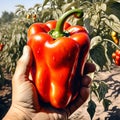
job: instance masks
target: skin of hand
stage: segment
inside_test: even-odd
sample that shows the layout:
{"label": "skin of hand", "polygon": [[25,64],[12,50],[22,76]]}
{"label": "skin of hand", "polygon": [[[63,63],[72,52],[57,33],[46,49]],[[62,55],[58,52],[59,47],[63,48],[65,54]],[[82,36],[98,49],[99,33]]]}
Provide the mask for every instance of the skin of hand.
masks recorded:
{"label": "skin of hand", "polygon": [[33,59],[32,51],[31,50],[29,46],[25,46],[23,50],[23,54],[19,60],[18,60],[15,72],[12,79],[12,103],[10,108],[6,115],[4,116],[3,120],[67,120],[69,116],[83,104],[87,99],[90,91],[89,88],[91,82],[91,78],[86,75],[87,74],[95,71],[95,66],[94,64],[86,63],[84,72],[85,74],[82,78],[82,83],[81,81],[82,86],[80,89],[79,93],[79,97],[72,103],[69,105],[64,109],[56,109],[46,104],[46,105],[39,101],[36,89],[32,81],[32,80],[29,79],[29,71],[31,67]]}

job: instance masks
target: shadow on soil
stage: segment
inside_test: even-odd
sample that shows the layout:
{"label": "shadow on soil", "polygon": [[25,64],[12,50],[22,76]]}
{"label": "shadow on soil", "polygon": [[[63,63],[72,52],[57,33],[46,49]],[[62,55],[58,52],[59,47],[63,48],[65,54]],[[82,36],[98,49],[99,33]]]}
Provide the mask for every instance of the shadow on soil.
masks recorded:
{"label": "shadow on soil", "polygon": [[[109,76],[110,77],[105,80],[104,80],[108,85],[110,90],[111,89],[113,92],[111,93],[112,94],[106,97],[113,97],[113,95],[116,99],[120,93],[120,72],[119,73],[113,74]],[[114,76],[117,76],[115,75],[119,76],[119,78],[115,79],[116,78],[113,79]],[[119,80],[118,81],[118,79],[119,79]]]}
{"label": "shadow on soil", "polygon": [[7,112],[11,104],[11,96],[12,98],[11,91],[12,91],[11,88],[11,80],[9,80],[5,79],[4,85],[0,88],[0,120],[2,120],[3,117]]}
{"label": "shadow on soil", "polygon": [[108,117],[105,118],[105,120],[120,120],[120,108],[119,108],[116,106],[115,106],[110,110],[108,112]]}
{"label": "shadow on soil", "polygon": [[[108,86],[110,90],[111,88],[112,92],[108,95],[105,97],[109,99],[111,96],[111,98],[115,98],[115,100],[118,96],[119,98],[120,92],[120,69],[118,72],[117,70],[115,74],[112,73],[112,74],[108,76],[109,77],[103,80],[101,81],[104,81]],[[116,107],[118,106],[113,106],[112,108],[105,112],[109,113],[108,114],[106,118],[105,116],[105,120],[120,120],[120,108]],[[99,120],[100,120],[100,118],[96,119]],[[117,76],[119,77],[114,77]]]}
{"label": "shadow on soil", "polygon": [[[112,97],[116,98],[119,97],[120,93],[120,77],[120,72],[115,74],[110,75],[108,79],[105,80],[106,84],[107,82],[109,86],[109,90],[110,88],[113,92],[108,96],[107,97],[107,98]],[[116,107],[118,106],[113,106],[112,109],[111,108],[108,112],[108,117],[105,118],[105,120],[120,120],[120,108]],[[115,79],[114,77],[114,79],[112,78],[116,75],[119,76],[118,78],[119,80]]]}

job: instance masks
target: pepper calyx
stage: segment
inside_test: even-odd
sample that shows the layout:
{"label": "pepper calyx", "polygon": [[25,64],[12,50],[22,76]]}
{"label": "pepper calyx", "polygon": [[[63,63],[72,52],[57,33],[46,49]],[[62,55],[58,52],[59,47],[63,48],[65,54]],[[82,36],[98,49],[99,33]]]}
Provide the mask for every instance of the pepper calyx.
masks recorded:
{"label": "pepper calyx", "polygon": [[55,39],[59,37],[68,36],[69,36],[69,33],[65,32],[64,30],[63,32],[63,27],[65,22],[69,16],[73,15],[77,18],[81,18],[83,15],[83,11],[80,9],[74,9],[70,10],[64,14],[58,19],[55,30],[50,31],[49,34]]}

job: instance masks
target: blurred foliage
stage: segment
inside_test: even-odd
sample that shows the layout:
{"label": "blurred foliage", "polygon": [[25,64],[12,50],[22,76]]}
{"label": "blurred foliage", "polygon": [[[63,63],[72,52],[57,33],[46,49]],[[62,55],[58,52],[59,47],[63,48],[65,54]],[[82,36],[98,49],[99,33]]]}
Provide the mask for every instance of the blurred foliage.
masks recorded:
{"label": "blurred foliage", "polygon": [[0,18],[0,25],[3,24],[8,23],[6,22],[11,22],[15,16],[16,15],[12,12],[8,13],[10,12],[5,11],[3,12],[2,13],[2,14]]}
{"label": "blurred foliage", "polygon": [[4,86],[4,76],[1,66],[0,67],[0,86],[1,88],[3,84]]}
{"label": "blurred foliage", "polygon": [[[23,47],[26,44],[27,40],[27,30],[29,26],[35,22],[45,22],[49,20],[56,19],[58,19],[62,14],[70,9],[78,8],[83,10],[84,11],[84,15],[82,19],[76,19],[72,16],[66,21],[70,21],[71,25],[76,25],[76,24],[84,26],[88,32],[91,39],[91,43],[90,52],[88,59],[88,60],[96,65],[97,71],[99,71],[105,69],[110,70],[111,66],[113,62],[111,55],[115,50],[120,48],[120,44],[116,45],[112,39],[111,35],[111,31],[114,31],[118,33],[118,37],[120,37],[120,9],[119,11],[120,5],[120,0],[59,0],[44,0],[43,4],[37,4],[35,5],[31,8],[27,9],[22,5],[17,5],[16,12],[11,22],[5,24],[1,24],[0,33],[0,43],[4,44],[4,47],[2,51],[0,51],[0,64],[6,71],[12,75],[14,72],[17,60],[19,59],[22,53]],[[92,87],[91,88],[91,92],[95,94],[100,102],[103,101],[103,106],[105,107],[105,111],[109,106],[111,102],[105,98],[105,94],[108,92],[108,88],[105,83],[100,83],[102,82],[97,83],[93,81]],[[91,97],[88,108],[88,111],[92,119],[94,115],[96,106],[95,102],[94,102]],[[94,108],[91,114],[89,110],[90,108],[91,110],[91,106],[94,107]]]}

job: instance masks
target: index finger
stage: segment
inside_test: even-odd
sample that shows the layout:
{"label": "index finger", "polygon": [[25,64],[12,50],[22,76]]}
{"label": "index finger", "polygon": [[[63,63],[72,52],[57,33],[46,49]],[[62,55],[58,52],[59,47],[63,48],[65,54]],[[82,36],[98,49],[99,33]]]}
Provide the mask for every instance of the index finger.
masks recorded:
{"label": "index finger", "polygon": [[96,68],[94,64],[92,63],[87,62],[85,65],[84,70],[84,74],[88,74],[94,72],[95,72]]}
{"label": "index finger", "polygon": [[16,69],[13,77],[13,81],[17,80],[15,81],[20,82],[27,80],[24,78],[28,78],[30,67],[31,69],[32,61],[32,52],[29,46],[25,46],[23,50],[23,54],[20,58],[17,63]]}

